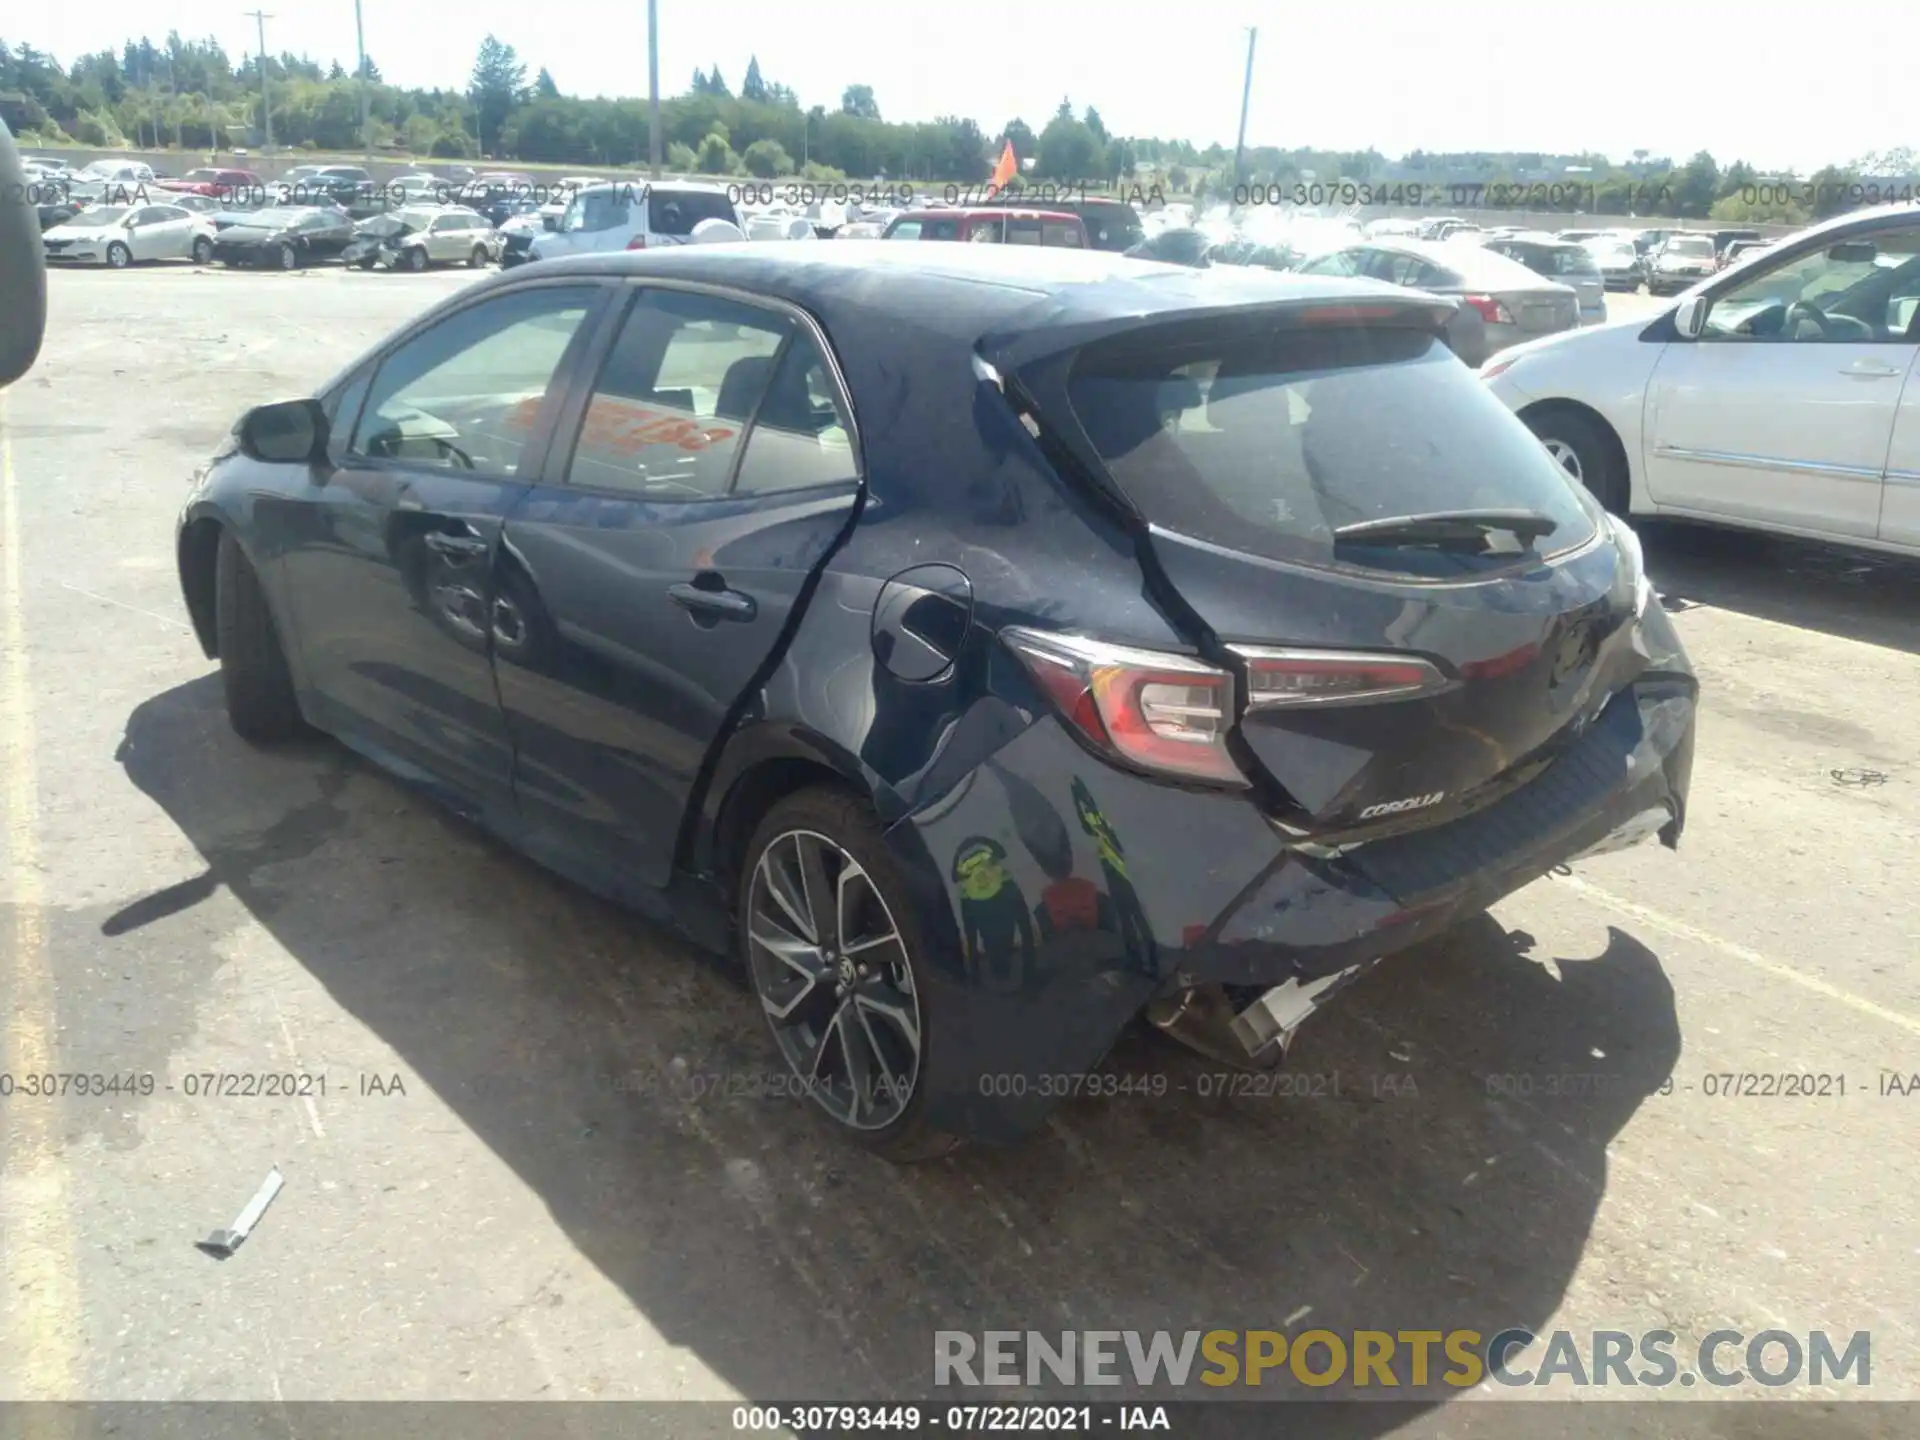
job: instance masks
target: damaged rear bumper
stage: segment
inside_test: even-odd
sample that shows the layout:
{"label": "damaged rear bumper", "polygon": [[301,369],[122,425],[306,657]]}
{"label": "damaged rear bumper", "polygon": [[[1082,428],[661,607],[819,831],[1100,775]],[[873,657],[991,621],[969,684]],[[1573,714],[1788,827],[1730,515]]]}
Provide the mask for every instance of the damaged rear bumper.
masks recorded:
{"label": "damaged rear bumper", "polygon": [[[1653,675],[1618,693],[1586,731],[1528,783],[1475,813],[1436,827],[1317,853],[1284,835],[1242,797],[1169,787],[1119,772],[1090,757],[1051,717],[1038,720],[951,794],[898,824],[894,833],[937,870],[961,943],[933,966],[928,999],[951,1041],[931,1055],[923,1079],[934,1124],[959,1132],[1010,1138],[1039,1124],[1065,1088],[1050,1081],[1095,1067],[1123,1028],[1140,1012],[1185,1040],[1238,1047],[1254,1065],[1275,1057],[1304,1019],[1378,960],[1436,935],[1570,861],[1657,837],[1675,847],[1684,828],[1693,754],[1697,687],[1689,674]],[[1000,855],[999,889],[961,888],[954,861],[986,842]],[[1229,1012],[1194,1010],[1195,991],[1235,996]]]}

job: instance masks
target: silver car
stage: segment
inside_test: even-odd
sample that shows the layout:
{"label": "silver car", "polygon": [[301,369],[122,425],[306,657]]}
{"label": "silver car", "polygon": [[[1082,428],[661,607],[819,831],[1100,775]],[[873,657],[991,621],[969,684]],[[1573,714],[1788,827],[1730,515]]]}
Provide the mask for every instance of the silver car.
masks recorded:
{"label": "silver car", "polygon": [[1323,254],[1296,267],[1299,273],[1334,276],[1360,276],[1427,291],[1459,301],[1459,310],[1449,330],[1449,344],[1464,362],[1477,367],[1502,348],[1542,336],[1580,327],[1580,299],[1570,285],[1541,276],[1516,261],[1477,245],[1409,240],[1384,240],[1353,245]]}
{"label": "silver car", "polygon": [[1536,274],[1570,286],[1579,298],[1582,325],[1605,323],[1606,317],[1606,279],[1594,253],[1583,244],[1548,235],[1523,233],[1487,242],[1485,249],[1521,263]]}
{"label": "silver car", "polygon": [[355,226],[355,238],[342,257],[345,263],[367,269],[383,266],[390,269],[420,271],[440,264],[464,264],[477,268],[498,258],[500,241],[496,230],[484,216],[462,207],[408,207],[364,220]]}

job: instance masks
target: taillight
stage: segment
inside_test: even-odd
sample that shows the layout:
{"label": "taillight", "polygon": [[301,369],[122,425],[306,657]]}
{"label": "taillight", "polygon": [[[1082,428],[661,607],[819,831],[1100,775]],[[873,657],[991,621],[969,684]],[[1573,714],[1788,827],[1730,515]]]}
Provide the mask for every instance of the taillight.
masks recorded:
{"label": "taillight", "polygon": [[1085,638],[1010,627],[1001,636],[1065,719],[1098,751],[1145,770],[1243,787],[1248,781],[1226,750],[1225,739],[1234,719],[1234,679],[1229,673],[1182,655],[1110,645]]}
{"label": "taillight", "polygon": [[643,250],[647,248],[647,240],[643,233],[632,238],[624,248],[628,251]]}
{"label": "taillight", "polygon": [[1248,710],[1397,700],[1430,694],[1449,688],[1452,682],[1435,666],[1422,658],[1385,654],[1230,646],[1247,663],[1249,688],[1247,700]]}
{"label": "taillight", "polygon": [[1505,324],[1510,325],[1514,323],[1512,314],[1504,304],[1495,297],[1484,295],[1469,295],[1463,297],[1463,303],[1477,311],[1488,323]]}

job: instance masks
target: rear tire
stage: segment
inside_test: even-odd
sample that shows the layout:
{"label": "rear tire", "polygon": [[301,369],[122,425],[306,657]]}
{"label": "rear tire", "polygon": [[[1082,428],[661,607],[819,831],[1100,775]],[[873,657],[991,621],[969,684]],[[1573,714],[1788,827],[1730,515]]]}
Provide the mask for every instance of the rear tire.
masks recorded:
{"label": "rear tire", "polygon": [[[736,916],[742,960],[779,1052],[812,1102],[841,1135],[896,1163],[913,1163],[945,1156],[960,1142],[926,1123],[924,1078],[931,1025],[920,956],[924,944],[908,885],[869,807],[845,791],[822,787],[799,791],[776,804],[761,822],[748,847],[738,887]],[[803,844],[821,861],[833,917],[823,925],[805,891],[775,890],[797,874]],[[887,1077],[888,1085],[869,1084],[864,1118],[850,1077],[862,1071]],[[784,960],[753,938],[755,932],[783,937],[798,958]],[[860,980],[843,1001],[834,985],[842,966],[859,966]],[[806,911],[806,926],[778,903],[784,892]],[[802,1058],[817,1045],[822,1062],[810,1074]],[[913,1037],[883,1010],[912,1018]],[[864,1053],[858,1065],[848,1062],[847,1046]],[[844,1013],[846,1029],[836,1034],[836,1017]],[[873,1006],[857,1005],[857,996],[868,996]]]}
{"label": "rear tire", "polygon": [[263,744],[295,738],[305,731],[286,657],[265,596],[253,567],[230,530],[221,531],[216,562],[216,637],[227,712],[234,732],[252,743]]}
{"label": "rear tire", "polygon": [[132,262],[130,250],[125,244],[116,241],[109,244],[105,253],[105,262],[109,268],[129,268]]}
{"label": "rear tire", "polygon": [[1629,483],[1615,450],[1597,424],[1581,413],[1565,409],[1552,409],[1526,417],[1526,423],[1570,476],[1589,490],[1608,512],[1626,518],[1630,507]]}
{"label": "rear tire", "polygon": [[292,244],[284,244],[279,247],[277,254],[278,266],[283,271],[292,271],[299,267],[300,260],[299,253]]}

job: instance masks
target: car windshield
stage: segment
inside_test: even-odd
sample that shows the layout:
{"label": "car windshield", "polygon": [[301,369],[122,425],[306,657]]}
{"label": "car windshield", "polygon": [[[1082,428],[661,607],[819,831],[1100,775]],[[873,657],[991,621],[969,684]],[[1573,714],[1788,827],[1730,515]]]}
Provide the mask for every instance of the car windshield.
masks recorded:
{"label": "car windshield", "polygon": [[1707,257],[1714,253],[1713,243],[1710,237],[1677,237],[1669,240],[1666,246],[1668,253],[1672,254],[1695,257]]}
{"label": "car windshield", "polygon": [[1115,482],[1150,520],[1214,544],[1297,564],[1347,564],[1425,574],[1503,568],[1520,562],[1518,553],[1445,554],[1401,547],[1335,545],[1334,530],[1366,520],[1485,509],[1538,511],[1554,522],[1534,557],[1579,545],[1592,536],[1596,523],[1563,469],[1436,335],[1407,327],[1237,331],[1203,323],[1148,328],[1082,352],[1069,379],[1069,403]]}

